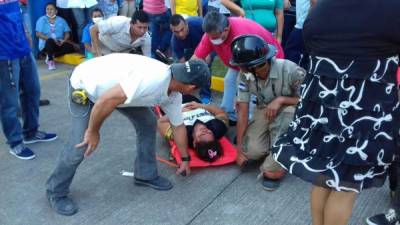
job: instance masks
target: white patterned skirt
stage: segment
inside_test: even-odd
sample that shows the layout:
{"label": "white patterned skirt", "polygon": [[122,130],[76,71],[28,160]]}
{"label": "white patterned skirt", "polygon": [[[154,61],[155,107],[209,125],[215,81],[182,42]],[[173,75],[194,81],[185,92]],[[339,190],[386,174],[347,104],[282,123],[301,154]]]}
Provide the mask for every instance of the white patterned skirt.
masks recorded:
{"label": "white patterned skirt", "polygon": [[339,191],[351,191],[358,192],[366,188],[382,186],[386,178],[386,172],[397,151],[400,119],[400,109],[398,99],[398,88],[396,84],[396,73],[399,60],[397,56],[381,59],[370,60],[332,59],[323,57],[314,56],[310,58],[310,68],[301,87],[301,97],[293,120],[290,124],[287,132],[278,138],[272,149],[274,159],[291,173],[315,185]]}

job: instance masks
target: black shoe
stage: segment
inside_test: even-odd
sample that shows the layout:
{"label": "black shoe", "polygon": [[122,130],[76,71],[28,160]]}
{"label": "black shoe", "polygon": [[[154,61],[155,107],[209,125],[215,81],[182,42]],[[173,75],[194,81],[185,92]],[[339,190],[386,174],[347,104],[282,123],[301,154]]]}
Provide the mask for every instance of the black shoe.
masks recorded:
{"label": "black shoe", "polygon": [[270,191],[274,191],[278,189],[280,185],[280,180],[278,179],[271,179],[264,176],[263,178],[262,185],[265,190]]}
{"label": "black shoe", "polygon": [[387,213],[385,214],[378,214],[367,218],[366,221],[368,225],[400,225],[400,223],[399,218],[398,218],[394,209],[389,209]]}
{"label": "black shoe", "polygon": [[143,186],[147,186],[157,190],[168,190],[172,189],[173,186],[171,182],[165,178],[158,176],[158,177],[152,180],[144,180],[136,178],[134,178],[134,184],[136,185]]}
{"label": "black shoe", "polygon": [[49,202],[51,208],[53,208],[57,213],[62,215],[69,216],[76,214],[78,212],[78,208],[76,204],[71,199],[66,196],[62,197],[51,197],[48,195],[47,194],[47,198]]}
{"label": "black shoe", "polygon": [[47,99],[40,99],[39,104],[39,106],[46,106],[50,104],[50,101]]}

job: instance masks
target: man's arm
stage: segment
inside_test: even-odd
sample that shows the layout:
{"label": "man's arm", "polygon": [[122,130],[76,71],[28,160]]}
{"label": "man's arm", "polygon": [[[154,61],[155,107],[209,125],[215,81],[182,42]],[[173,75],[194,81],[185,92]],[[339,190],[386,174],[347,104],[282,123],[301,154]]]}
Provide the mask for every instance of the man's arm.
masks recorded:
{"label": "man's arm", "polygon": [[[187,131],[185,126],[182,122],[182,124],[177,126],[172,126],[173,136],[174,136],[174,140],[182,157],[187,157],[189,156],[188,152],[188,148]],[[188,176],[190,174],[190,170],[189,163],[188,161],[182,161],[182,162],[176,173],[181,175],[184,171]]]}
{"label": "man's arm", "polygon": [[99,142],[100,138],[99,132],[102,124],[105,120],[113,111],[118,105],[122,104],[126,101],[127,97],[124,92],[121,86],[118,84],[107,91],[99,97],[93,107],[90,117],[88,127],[85,133],[83,142],[77,145],[76,144],[76,148],[84,147],[86,145],[87,147],[85,152],[85,156],[89,156],[96,148]]}
{"label": "man's arm", "polygon": [[196,102],[188,102],[190,103],[186,103],[185,108],[191,109],[195,109],[200,108],[204,109],[211,113],[213,116],[218,118],[222,120],[228,127],[228,116],[226,112],[222,109],[216,106],[217,105],[207,104],[203,104]]}
{"label": "man's arm", "polygon": [[236,161],[239,166],[241,166],[247,159],[242,150],[243,137],[248,124],[248,109],[249,105],[248,102],[238,102],[236,106],[237,106],[237,122],[236,126],[237,134],[236,138],[237,146],[237,150],[238,152]]}
{"label": "man's arm", "polygon": [[315,6],[317,4],[317,0],[310,0],[310,3],[311,7]]}
{"label": "man's arm", "polygon": [[280,45],[282,41],[282,36],[284,21],[284,14],[283,9],[275,9],[275,15],[277,23],[276,24],[276,34],[275,36]]}

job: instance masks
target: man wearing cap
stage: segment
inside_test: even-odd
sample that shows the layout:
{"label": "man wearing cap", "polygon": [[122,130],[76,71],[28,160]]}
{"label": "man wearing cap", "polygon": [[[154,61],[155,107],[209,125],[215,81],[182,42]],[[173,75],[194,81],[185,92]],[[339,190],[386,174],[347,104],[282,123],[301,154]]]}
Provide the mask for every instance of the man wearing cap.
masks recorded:
{"label": "man wearing cap", "polygon": [[[299,87],[306,73],[306,71],[289,60],[274,58],[276,50],[274,46],[267,44],[261,37],[254,35],[242,35],[233,40],[231,47],[233,56],[230,62],[233,65],[240,67],[241,71],[238,78],[237,112],[238,116],[237,127],[237,139],[238,153],[245,160],[258,160],[266,157],[260,168],[263,179],[262,184],[265,189],[271,191],[279,187],[280,180],[284,174],[283,168],[275,161],[270,153],[270,149],[278,136],[288,128],[289,124],[293,117],[295,106],[299,100]],[[257,96],[257,105],[254,111],[252,120],[248,122],[248,105],[252,94]]]}
{"label": "man wearing cap", "polygon": [[[134,184],[146,186],[159,190],[168,190],[172,188],[172,184],[165,178],[158,175],[155,153],[155,141],[157,125],[157,120],[151,106],[159,105],[169,118],[172,125],[173,134],[176,138],[176,143],[182,156],[182,162],[177,170],[177,174],[190,173],[190,169],[188,165],[190,158],[187,151],[187,135],[181,112],[182,94],[190,94],[195,90],[209,83],[210,75],[207,64],[200,60],[193,60],[182,63],[173,64],[169,66],[151,58],[138,55],[118,53],[96,58],[85,62],[76,67],[71,76],[69,92],[70,98],[69,105],[72,118],[72,129],[70,140],[61,153],[55,169],[47,181],[46,186],[46,193],[51,207],[58,213],[64,215],[74,215],[78,210],[76,204],[68,197],[69,187],[77,169],[85,156],[89,156],[95,150],[99,143],[99,132],[102,124],[109,115],[116,109],[128,118],[135,127],[137,136],[136,141],[136,147],[137,155],[134,167]],[[87,102],[82,96],[88,96]]]}

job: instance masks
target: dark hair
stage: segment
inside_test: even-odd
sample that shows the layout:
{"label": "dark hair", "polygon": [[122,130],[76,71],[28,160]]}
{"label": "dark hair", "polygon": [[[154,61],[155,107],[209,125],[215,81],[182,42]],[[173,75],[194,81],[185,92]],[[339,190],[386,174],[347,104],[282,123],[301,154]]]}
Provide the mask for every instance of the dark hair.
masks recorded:
{"label": "dark hair", "polygon": [[216,32],[223,32],[225,28],[229,26],[229,22],[227,17],[224,15],[216,11],[210,11],[212,12],[208,12],[204,18],[202,26],[203,30],[205,33]]}
{"label": "dark hair", "polygon": [[149,23],[150,20],[148,14],[142,10],[138,10],[136,11],[135,11],[131,19],[131,23],[134,24],[138,21],[142,23]]}
{"label": "dark hair", "polygon": [[170,25],[175,26],[179,25],[181,21],[185,23],[186,23],[186,21],[180,14],[176,14],[172,16],[171,15],[170,21]]}
{"label": "dark hair", "polygon": [[51,5],[57,10],[56,4],[52,2],[50,2],[46,4],[45,7],[46,8],[50,5]]}
{"label": "dark hair", "polygon": [[217,160],[223,154],[221,144],[220,146],[219,140],[215,139],[215,140],[207,142],[202,142],[196,143],[195,151],[199,158],[204,161],[209,162],[213,162]]}
{"label": "dark hair", "polygon": [[91,13],[91,17],[93,17],[93,14],[96,12],[100,12],[102,16],[104,16],[103,12],[100,8],[97,8],[93,9]]}

